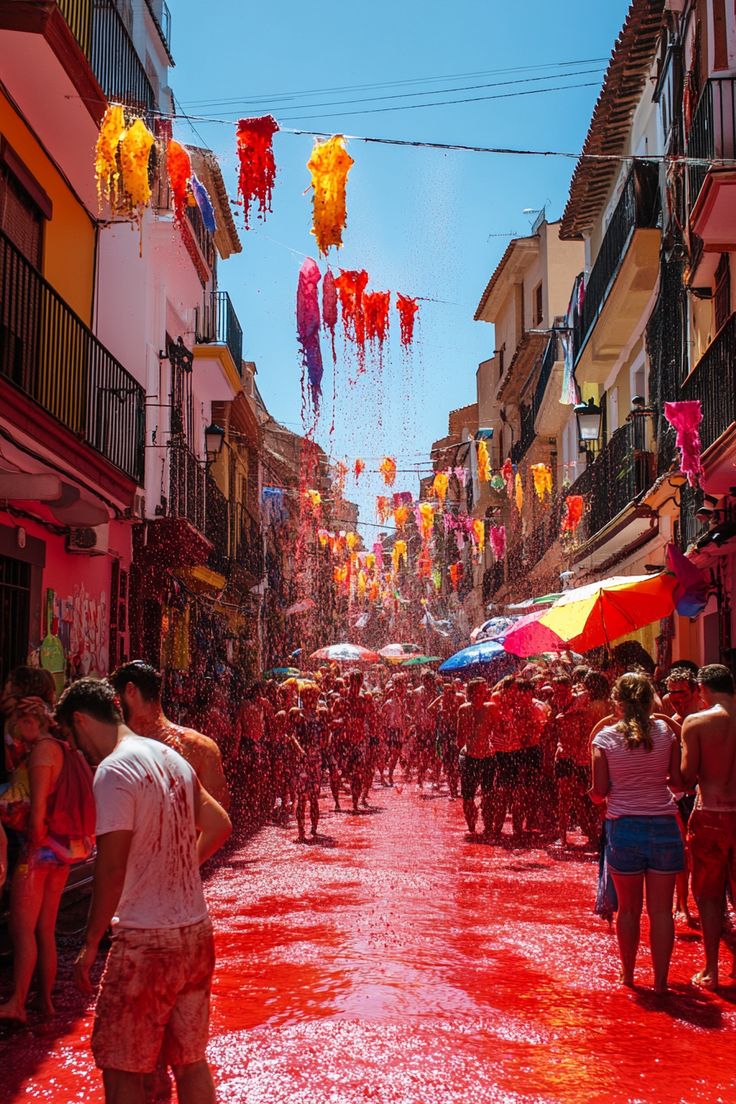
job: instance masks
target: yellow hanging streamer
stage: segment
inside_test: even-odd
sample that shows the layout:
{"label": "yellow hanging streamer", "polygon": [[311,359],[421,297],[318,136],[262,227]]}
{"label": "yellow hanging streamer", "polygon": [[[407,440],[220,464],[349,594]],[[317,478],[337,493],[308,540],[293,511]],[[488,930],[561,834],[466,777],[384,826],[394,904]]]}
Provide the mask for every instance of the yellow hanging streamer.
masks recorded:
{"label": "yellow hanging streamer", "polygon": [[524,500],[524,493],[522,481],[520,473],[517,472],[515,478],[515,501],[518,512],[521,514],[523,510]]}
{"label": "yellow hanging streamer", "polygon": [[393,513],[394,519],[397,529],[403,531],[403,530],[410,515],[410,508],[405,505],[400,505],[395,508]]}
{"label": "yellow hanging streamer", "polygon": [[449,480],[448,475],[444,472],[437,472],[434,478],[432,486],[432,492],[439,500],[440,504],[444,505],[448,490],[449,484]]}
{"label": "yellow hanging streamer", "polygon": [[396,540],[392,553],[392,563],[395,574],[397,572],[402,562],[406,567],[407,561],[407,543],[402,540]]}
{"label": "yellow hanging streamer", "polygon": [[478,467],[478,474],[481,482],[489,482],[491,478],[491,468],[489,452],[485,440],[478,441],[477,455]]}
{"label": "yellow hanging streamer", "polygon": [[421,533],[423,541],[428,541],[432,535],[434,525],[435,511],[434,507],[429,502],[421,502],[418,507],[421,525]]}
{"label": "yellow hanging streamer", "polygon": [[483,519],[475,518],[472,522],[472,529],[473,535],[479,555],[483,553],[485,549],[485,524]]}
{"label": "yellow hanging streamer", "polygon": [[331,246],[342,247],[342,232],[347,222],[346,205],[346,192],[347,176],[355,160],[346,152],[344,136],[336,135],[326,141],[316,143],[307,166],[312,176],[313,198],[313,232],[320,253],[326,255]]}
{"label": "yellow hanging streamer", "polygon": [[535,492],[540,502],[544,502],[547,495],[551,496],[553,488],[553,478],[551,469],[547,464],[539,463],[530,466],[533,479]]}
{"label": "yellow hanging streamer", "polygon": [[149,203],[151,196],[149,173],[149,161],[151,148],[155,140],[153,135],[140,118],[136,118],[121,138],[119,147],[123,190],[127,202],[132,210],[140,210]]}
{"label": "yellow hanging streamer", "polygon": [[103,199],[108,200],[114,212],[117,210],[119,202],[119,174],[117,156],[118,148],[125,132],[124,108],[118,104],[109,104],[101,123],[95,151],[95,171],[98,199],[101,208]]}

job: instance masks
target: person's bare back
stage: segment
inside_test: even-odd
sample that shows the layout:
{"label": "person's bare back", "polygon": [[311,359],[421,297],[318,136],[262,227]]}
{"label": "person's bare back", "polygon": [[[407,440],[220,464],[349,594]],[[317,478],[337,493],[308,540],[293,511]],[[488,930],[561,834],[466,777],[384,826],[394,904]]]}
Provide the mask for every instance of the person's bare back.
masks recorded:
{"label": "person's bare back", "polygon": [[693,714],[685,719],[682,730],[683,750],[682,772],[685,781],[692,784],[697,781],[699,788],[698,807],[715,812],[736,812],[736,701],[732,696],[718,695],[718,700],[707,709]]}

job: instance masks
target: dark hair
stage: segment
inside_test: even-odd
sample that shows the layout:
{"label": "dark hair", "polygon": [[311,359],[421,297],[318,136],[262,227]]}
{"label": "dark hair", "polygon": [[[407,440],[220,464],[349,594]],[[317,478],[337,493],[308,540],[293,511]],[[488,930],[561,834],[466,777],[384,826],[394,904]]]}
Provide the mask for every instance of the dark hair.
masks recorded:
{"label": "dark hair", "polygon": [[480,687],[484,687],[484,689],[487,685],[485,678],[476,677],[469,680],[466,687],[466,690],[469,696],[473,689]]}
{"label": "dark hair", "polygon": [[685,682],[692,690],[697,684],[697,680],[696,676],[689,668],[683,667],[673,667],[667,676],[665,682],[666,687],[669,689],[670,683],[679,682]]}
{"label": "dark hair", "polygon": [[698,682],[712,692],[731,695],[734,695],[734,679],[732,673],[726,666],[719,664],[711,664],[700,668],[698,672]]}
{"label": "dark hair", "polygon": [[555,675],[551,680],[552,687],[564,686],[568,687],[572,687],[572,679],[567,675]]}
{"label": "dark hair", "polygon": [[674,661],[667,677],[671,677],[676,672],[687,671],[689,675],[696,679],[698,674],[698,664],[693,661],[685,659]]}
{"label": "dark hair", "polygon": [[109,677],[110,684],[118,694],[122,694],[128,684],[132,683],[139,691],[144,701],[151,702],[156,702],[160,700],[162,679],[161,674],[152,666],[141,660],[134,660],[119,666]]}
{"label": "dark hair", "polygon": [[100,722],[118,725],[123,720],[119,709],[115,691],[108,681],[89,677],[85,677],[72,684],[63,692],[56,707],[55,716],[58,723],[67,728],[72,728],[72,719],[75,712],[85,713]]}
{"label": "dark hair", "polygon": [[351,669],[348,673],[348,680],[349,684],[355,684],[362,685],[363,681],[363,672],[358,669]]}
{"label": "dark hair", "polygon": [[56,694],[56,686],[54,678],[51,672],[43,668],[37,668],[29,666],[18,666],[9,673],[8,680],[17,698],[37,697],[49,704],[53,704]]}
{"label": "dark hair", "polygon": [[583,684],[584,688],[588,693],[591,699],[596,701],[608,699],[610,693],[610,687],[608,679],[603,673],[595,671],[590,671],[585,677]]}
{"label": "dark hair", "polygon": [[519,693],[532,693],[534,690],[534,684],[530,679],[518,678],[516,681],[516,688]]}
{"label": "dark hair", "polygon": [[573,683],[582,683],[591,670],[589,666],[580,663],[573,668],[571,676]]}
{"label": "dark hair", "polygon": [[517,680],[515,675],[509,674],[501,679],[496,686],[497,691],[507,691],[513,688],[516,684]]}
{"label": "dark hair", "polygon": [[648,752],[653,750],[653,741],[650,729],[650,720],[654,697],[654,687],[646,674],[630,672],[621,676],[616,682],[612,698],[622,706],[623,716],[616,726],[617,730],[623,733],[626,746],[629,751],[642,745]]}

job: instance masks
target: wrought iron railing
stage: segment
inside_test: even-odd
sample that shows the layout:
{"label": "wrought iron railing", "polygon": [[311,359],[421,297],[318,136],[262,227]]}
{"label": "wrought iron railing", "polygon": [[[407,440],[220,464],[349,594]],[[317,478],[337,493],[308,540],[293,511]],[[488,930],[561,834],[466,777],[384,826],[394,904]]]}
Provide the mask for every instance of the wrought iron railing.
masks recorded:
{"label": "wrought iron railing", "polygon": [[242,369],[243,332],[228,293],[224,291],[213,291],[206,296],[202,311],[198,315],[196,326],[198,343],[220,343],[228,346],[239,375]]}
{"label": "wrought iron railing", "polygon": [[108,100],[123,103],[149,117],[156,105],[154,91],[143,64],[134,46],[124,20],[114,0],[93,0],[93,13],[91,43],[88,55],[94,74]]}
{"label": "wrought iron railing", "polygon": [[519,463],[530,447],[536,437],[535,422],[543,401],[547,386],[549,382],[556,358],[557,350],[557,335],[553,333],[547,344],[542,358],[539,376],[532,397],[531,404],[524,412],[521,419],[520,434],[519,440],[515,442],[510,451],[510,457],[513,463]]}
{"label": "wrought iron railing", "polygon": [[680,548],[685,551],[702,536],[705,531],[705,525],[696,516],[697,511],[703,506],[704,498],[703,491],[685,484],[681,490],[680,510],[678,530]]}
{"label": "wrought iron railing", "polygon": [[690,211],[695,205],[710,167],[709,162],[715,159],[733,159],[736,155],[736,79],[729,77],[718,77],[707,80],[697,106],[687,140],[687,158],[702,162],[688,164],[688,187]]}
{"label": "wrought iron railing", "polygon": [[736,420],[736,314],[732,314],[698,362],[682,386],[680,396],[684,400],[700,400],[704,417],[700,426],[701,446],[707,450]]}
{"label": "wrought iron railing", "polygon": [[233,504],[231,515],[231,555],[235,562],[247,570],[251,575],[260,580],[265,572],[265,561],[262,528],[244,505],[240,504]]}
{"label": "wrought iron railing", "polygon": [[79,45],[85,54],[89,57],[91,45],[92,25],[92,10],[93,0],[57,0],[57,5],[66,22]]}
{"label": "wrought iron railing", "polygon": [[167,513],[171,517],[187,519],[200,532],[205,533],[206,501],[205,472],[202,464],[184,442],[174,441],[169,445],[170,479],[170,490]]}
{"label": "wrought iron railing", "polygon": [[230,554],[230,504],[210,473],[206,471],[204,480],[205,492],[205,519],[204,532],[213,547],[208,563],[213,569],[226,573]]}
{"label": "wrought iron railing", "polygon": [[633,420],[627,422],[613,433],[596,459],[585,470],[565,494],[570,495],[582,495],[588,500],[581,536],[589,540],[652,484],[654,454],[640,446],[645,443],[643,426]]}
{"label": "wrought iron railing", "polygon": [[141,483],[143,476],[145,390],[97,339],[93,333],[5,235],[0,232],[0,373],[120,470]]}
{"label": "wrought iron railing", "polygon": [[520,435],[519,440],[514,443],[510,450],[510,458],[513,464],[518,464],[529,449],[534,440],[535,436],[534,424],[535,418],[533,409],[531,406],[524,409],[521,416]]}
{"label": "wrought iron railing", "polygon": [[579,358],[615,281],[635,230],[639,228],[656,227],[659,210],[658,165],[648,162],[636,161],[624,185],[622,194],[613,213],[585,287],[584,300],[574,333],[575,349],[575,360]]}

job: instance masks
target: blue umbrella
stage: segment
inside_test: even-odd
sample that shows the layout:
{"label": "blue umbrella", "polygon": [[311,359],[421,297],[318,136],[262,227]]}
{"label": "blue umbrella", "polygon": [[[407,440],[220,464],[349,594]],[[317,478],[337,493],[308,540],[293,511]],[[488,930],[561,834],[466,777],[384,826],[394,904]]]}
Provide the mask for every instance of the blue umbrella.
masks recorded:
{"label": "blue umbrella", "polygon": [[439,673],[465,677],[482,676],[495,681],[516,670],[519,665],[518,659],[506,652],[501,642],[497,640],[486,640],[469,646],[454,654],[439,667]]}

